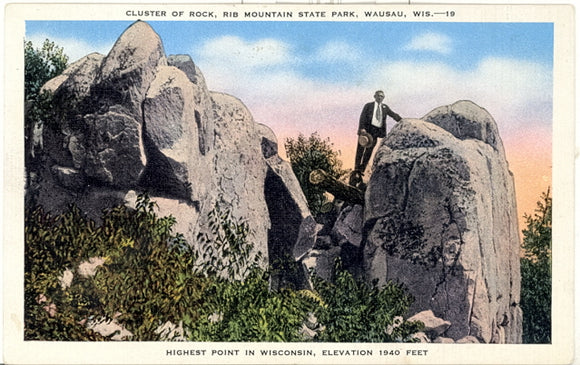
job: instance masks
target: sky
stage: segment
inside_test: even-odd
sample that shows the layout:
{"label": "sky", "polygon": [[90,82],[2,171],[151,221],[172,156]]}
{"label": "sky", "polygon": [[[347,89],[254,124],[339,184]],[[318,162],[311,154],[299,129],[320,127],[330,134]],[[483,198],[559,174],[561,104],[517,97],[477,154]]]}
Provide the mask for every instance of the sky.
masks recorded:
{"label": "sky", "polygon": [[[231,94],[239,98],[249,109],[257,122],[270,126],[278,137],[281,155],[285,139],[317,132],[322,138],[328,138],[340,152],[346,168],[353,168],[358,120],[363,104],[373,100],[374,90],[384,90],[386,97],[384,102],[404,118],[420,118],[435,108],[462,100],[470,100],[487,110],[497,122],[511,170],[514,174],[520,227],[523,213],[532,214],[540,197],[552,183],[553,27],[551,23],[359,22],[278,21],[154,21],[148,22],[163,40],[166,54],[189,54],[201,70],[210,89]],[[27,21],[26,37],[38,46],[47,38],[62,46],[72,62],[91,52],[107,53],[131,21]],[[395,122],[389,119],[388,128]]]}

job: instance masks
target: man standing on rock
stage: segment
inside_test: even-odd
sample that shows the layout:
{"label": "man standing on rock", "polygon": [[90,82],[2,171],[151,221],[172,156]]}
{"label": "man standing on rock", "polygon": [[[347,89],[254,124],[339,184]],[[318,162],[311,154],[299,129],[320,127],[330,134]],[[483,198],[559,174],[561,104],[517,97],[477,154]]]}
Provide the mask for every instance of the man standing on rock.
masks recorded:
{"label": "man standing on rock", "polygon": [[398,122],[402,119],[398,114],[393,111],[383,102],[385,95],[382,90],[377,90],[374,95],[375,101],[365,104],[360,116],[358,131],[358,141],[355,162],[354,170],[351,176],[351,185],[356,185],[360,182],[377,142],[377,138],[384,138],[386,135],[386,117],[389,116]]}

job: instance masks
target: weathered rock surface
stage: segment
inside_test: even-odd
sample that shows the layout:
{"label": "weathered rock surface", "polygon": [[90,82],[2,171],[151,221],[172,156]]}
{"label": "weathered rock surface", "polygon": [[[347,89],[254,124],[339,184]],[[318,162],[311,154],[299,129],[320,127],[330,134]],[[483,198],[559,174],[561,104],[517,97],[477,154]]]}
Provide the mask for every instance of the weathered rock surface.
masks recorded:
{"label": "weathered rock surface", "polygon": [[139,21],[129,27],[120,37],[107,56],[91,54],[71,65],[63,74],[47,83],[43,88],[53,92],[58,111],[54,119],[45,121],[43,166],[32,175],[40,177],[30,186],[29,197],[53,212],[63,211],[72,202],[93,218],[98,218],[102,210],[117,204],[133,204],[139,192],[147,191],[159,207],[159,215],[173,214],[178,223],[176,229],[195,245],[198,233],[208,231],[208,214],[218,203],[222,210],[229,210],[234,218],[247,221],[252,230],[248,241],[254,244],[254,254],[260,251],[266,259],[263,266],[289,260],[297,267],[292,274],[277,278],[276,283],[303,287],[309,285],[306,273],[299,260],[313,247],[316,237],[316,224],[311,216],[301,189],[288,163],[279,159],[276,135],[266,126],[255,123],[250,112],[241,101],[232,96],[208,90],[203,75],[188,55],[165,56],[161,39],[147,23]]}
{"label": "weathered rock surface", "polygon": [[447,107],[438,108],[420,120],[403,120],[395,126],[378,150],[366,194],[364,225],[364,237],[363,270],[368,279],[377,279],[382,283],[393,280],[403,283],[415,298],[410,314],[428,310],[451,324],[444,336],[457,340],[469,335],[484,343],[496,342],[521,343],[521,310],[519,306],[520,281],[519,266],[519,242],[513,178],[508,168],[500,138],[493,118],[483,109],[470,102],[462,101]]}

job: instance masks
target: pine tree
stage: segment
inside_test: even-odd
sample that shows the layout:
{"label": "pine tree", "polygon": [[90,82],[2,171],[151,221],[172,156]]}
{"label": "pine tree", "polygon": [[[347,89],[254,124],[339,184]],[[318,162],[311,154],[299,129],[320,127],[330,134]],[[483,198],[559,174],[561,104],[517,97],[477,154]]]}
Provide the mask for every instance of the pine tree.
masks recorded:
{"label": "pine tree", "polygon": [[551,283],[552,247],[552,200],[549,188],[542,196],[533,215],[525,215],[526,227],[522,232],[524,236],[522,246],[525,255],[521,260],[522,289],[521,294],[521,304],[523,312],[523,343],[551,343],[551,300],[552,288]]}

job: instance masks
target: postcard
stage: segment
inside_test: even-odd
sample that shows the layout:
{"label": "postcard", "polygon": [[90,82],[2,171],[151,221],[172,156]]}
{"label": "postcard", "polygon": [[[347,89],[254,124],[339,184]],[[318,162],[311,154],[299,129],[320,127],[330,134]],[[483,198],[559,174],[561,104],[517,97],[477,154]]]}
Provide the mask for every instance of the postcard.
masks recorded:
{"label": "postcard", "polygon": [[256,4],[78,3],[14,4],[6,5],[5,96],[4,282],[4,361],[8,364],[273,364],[566,364],[574,361],[574,79],[574,8],[566,5]]}

